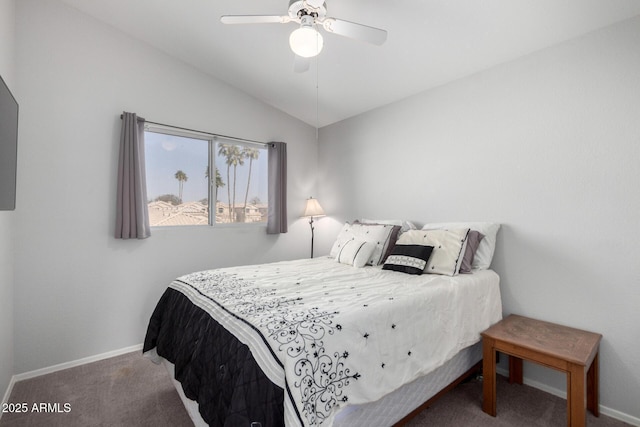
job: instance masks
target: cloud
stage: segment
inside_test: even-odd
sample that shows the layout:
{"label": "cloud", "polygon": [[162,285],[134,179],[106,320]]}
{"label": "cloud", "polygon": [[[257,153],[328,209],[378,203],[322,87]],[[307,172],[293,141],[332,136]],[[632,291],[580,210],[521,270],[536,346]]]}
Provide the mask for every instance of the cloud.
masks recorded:
{"label": "cloud", "polygon": [[177,143],[171,140],[167,139],[165,140],[163,140],[161,144],[162,148],[166,151],[172,151],[176,149],[177,147]]}

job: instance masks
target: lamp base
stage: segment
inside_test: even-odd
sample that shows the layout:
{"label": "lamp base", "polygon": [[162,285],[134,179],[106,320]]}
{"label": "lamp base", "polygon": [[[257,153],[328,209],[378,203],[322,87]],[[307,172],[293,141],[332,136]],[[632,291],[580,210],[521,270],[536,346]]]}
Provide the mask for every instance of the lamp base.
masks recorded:
{"label": "lamp base", "polygon": [[310,258],[314,258],[314,234],[313,217],[310,217],[310,221],[309,222],[311,230],[311,253]]}

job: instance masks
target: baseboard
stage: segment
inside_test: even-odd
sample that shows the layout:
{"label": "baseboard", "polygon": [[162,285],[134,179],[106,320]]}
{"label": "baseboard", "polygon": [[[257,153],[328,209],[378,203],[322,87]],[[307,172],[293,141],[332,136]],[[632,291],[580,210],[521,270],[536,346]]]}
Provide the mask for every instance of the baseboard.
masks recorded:
{"label": "baseboard", "polygon": [[[640,418],[632,416],[617,410],[604,406],[600,403],[599,407],[600,413],[620,421],[636,426],[640,427]],[[561,398],[566,399],[566,390],[561,390],[537,381],[526,378],[523,378],[523,383],[532,387],[543,391]],[[497,366],[496,372],[504,376],[509,377],[509,371]]]}
{"label": "baseboard", "polygon": [[610,408],[600,405],[601,410],[600,411],[601,413],[610,417],[634,426],[640,426],[640,418],[632,416],[614,409]]}
{"label": "baseboard", "polygon": [[[16,380],[15,381],[15,376],[12,376],[10,380],[9,384],[1,402],[0,403],[0,404],[3,408],[5,403],[9,403],[8,400],[12,391],[14,385]],[[4,413],[1,409],[0,411],[0,419],[2,418],[2,414]]]}
{"label": "baseboard", "polygon": [[32,378],[51,373],[70,368],[83,365],[117,356],[136,351],[141,351],[143,346],[142,344],[138,344],[132,346],[92,356],[39,369],[19,374],[13,376],[13,380],[16,382]]}

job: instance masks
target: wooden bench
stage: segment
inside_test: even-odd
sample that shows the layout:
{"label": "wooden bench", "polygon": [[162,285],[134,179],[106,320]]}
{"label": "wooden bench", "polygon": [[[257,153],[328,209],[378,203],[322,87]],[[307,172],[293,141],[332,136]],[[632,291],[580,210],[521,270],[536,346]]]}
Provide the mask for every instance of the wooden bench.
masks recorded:
{"label": "wooden bench", "polygon": [[496,351],[509,355],[509,382],[522,384],[523,376],[522,363],[523,359],[565,372],[567,376],[567,426],[572,427],[584,427],[586,423],[586,406],[595,416],[599,416],[598,394],[599,368],[598,351],[602,335],[516,315],[510,315],[481,334],[483,338],[483,411],[496,417]]}

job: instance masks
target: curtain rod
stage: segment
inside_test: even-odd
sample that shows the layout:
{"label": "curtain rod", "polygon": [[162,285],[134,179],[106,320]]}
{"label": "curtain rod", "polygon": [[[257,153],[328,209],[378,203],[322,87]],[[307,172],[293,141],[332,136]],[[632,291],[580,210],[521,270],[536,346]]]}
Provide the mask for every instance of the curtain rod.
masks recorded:
{"label": "curtain rod", "polygon": [[[262,145],[264,146],[268,146],[271,144],[263,142],[249,139],[230,136],[203,131],[182,127],[171,125],[150,121],[148,121],[143,118],[138,116],[137,120],[142,122],[175,129],[187,131],[194,132],[206,135],[244,142]],[[123,119],[123,115],[121,113],[120,118]]]}

